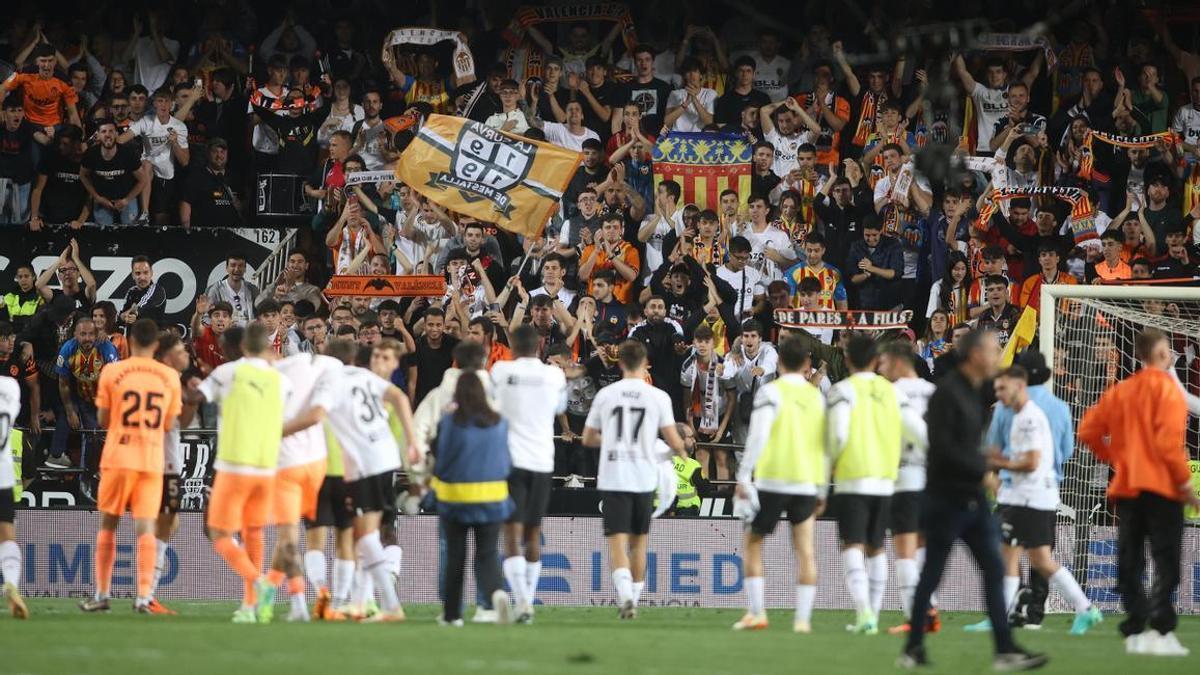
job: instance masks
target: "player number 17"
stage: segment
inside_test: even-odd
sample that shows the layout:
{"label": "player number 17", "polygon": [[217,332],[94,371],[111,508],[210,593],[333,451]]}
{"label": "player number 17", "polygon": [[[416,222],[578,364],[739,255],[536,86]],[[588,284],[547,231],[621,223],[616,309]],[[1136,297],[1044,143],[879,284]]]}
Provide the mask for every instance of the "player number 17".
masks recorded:
{"label": "player number 17", "polygon": [[627,408],[632,418],[632,432],[629,438],[625,439],[625,423],[626,407],[618,407],[613,409],[613,415],[616,422],[617,432],[616,434],[619,440],[627,440],[630,444],[637,444],[642,428],[646,411],[645,407],[633,407]]}

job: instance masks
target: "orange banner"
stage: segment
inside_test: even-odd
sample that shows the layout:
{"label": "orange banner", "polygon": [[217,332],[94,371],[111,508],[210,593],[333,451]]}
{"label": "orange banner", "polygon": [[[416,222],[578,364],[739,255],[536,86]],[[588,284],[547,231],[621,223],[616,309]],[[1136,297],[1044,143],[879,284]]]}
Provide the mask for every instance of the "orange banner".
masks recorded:
{"label": "orange banner", "polygon": [[332,297],[347,296],[388,297],[434,297],[444,295],[446,286],[444,278],[439,275],[384,276],[366,275],[337,275],[332,277],[323,294]]}

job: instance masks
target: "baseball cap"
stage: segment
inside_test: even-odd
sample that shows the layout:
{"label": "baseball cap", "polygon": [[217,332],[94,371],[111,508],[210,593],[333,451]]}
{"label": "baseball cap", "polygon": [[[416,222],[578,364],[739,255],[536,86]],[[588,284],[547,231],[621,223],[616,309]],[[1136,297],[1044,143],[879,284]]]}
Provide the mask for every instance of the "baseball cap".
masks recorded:
{"label": "baseball cap", "polygon": [[1050,379],[1050,372],[1044,356],[1041,352],[1031,349],[1027,349],[1016,357],[1016,364],[1021,366],[1028,372],[1028,385],[1038,385],[1043,384]]}
{"label": "baseball cap", "polygon": [[224,138],[218,137],[211,137],[208,142],[208,148],[219,147],[228,150],[228,144]]}

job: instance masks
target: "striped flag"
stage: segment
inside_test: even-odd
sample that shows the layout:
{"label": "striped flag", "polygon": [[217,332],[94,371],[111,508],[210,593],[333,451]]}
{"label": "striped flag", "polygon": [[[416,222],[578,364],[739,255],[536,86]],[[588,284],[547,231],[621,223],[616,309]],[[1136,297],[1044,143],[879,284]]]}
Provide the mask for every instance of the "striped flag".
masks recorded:
{"label": "striped flag", "polygon": [[727,189],[735,190],[743,207],[750,196],[751,186],[753,146],[745,136],[713,132],[669,132],[658,137],[653,150],[653,167],[655,187],[664,180],[673,180],[682,187],[682,204],[694,204],[701,209],[718,209],[720,193]]}

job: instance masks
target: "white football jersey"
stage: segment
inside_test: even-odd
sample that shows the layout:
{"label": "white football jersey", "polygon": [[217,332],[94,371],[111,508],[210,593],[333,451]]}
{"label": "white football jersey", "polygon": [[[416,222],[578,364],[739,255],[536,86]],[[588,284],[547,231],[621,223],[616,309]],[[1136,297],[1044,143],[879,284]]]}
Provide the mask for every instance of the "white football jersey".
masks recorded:
{"label": "white football jersey", "polygon": [[21,397],[19,383],[15,379],[5,376],[0,376],[0,489],[12,489],[15,485],[15,474],[13,464],[13,451],[10,445],[10,437],[21,407]]}
{"label": "white football jersey", "polygon": [[545,364],[533,357],[494,363],[491,371],[493,390],[501,414],[508,422],[508,440],[513,466],[523,470],[546,473],[553,473],[555,449],[554,442],[556,416],[566,409],[566,377],[560,368]]}
{"label": "white football jersey", "polygon": [[[895,490],[899,492],[924,490],[926,479],[925,465],[927,450],[927,442],[923,444],[914,442],[906,433],[902,445],[901,458]],[[928,407],[928,402],[936,387],[933,383],[918,377],[900,379],[893,383],[901,408],[902,416],[910,414],[923,421]]]}
{"label": "white football jersey", "polygon": [[181,475],[184,467],[184,454],[181,442],[181,432],[179,423],[177,418],[169,430],[164,433],[164,475]]}
{"label": "white football jersey", "polygon": [[1022,506],[1034,509],[1054,511],[1059,503],[1058,486],[1054,465],[1054,441],[1050,425],[1044,413],[1031,399],[1013,416],[1009,435],[1008,458],[1017,459],[1026,452],[1035,451],[1039,453],[1039,465],[1031,472],[1016,472],[1004,470],[1000,472],[1001,486],[997,496],[997,503]]}
{"label": "white football jersey", "polygon": [[645,493],[654,491],[657,486],[657,464],[664,459],[656,444],[661,429],[675,424],[670,397],[665,392],[641,380],[626,378],[603,388],[596,395],[586,421],[586,426],[601,431],[601,443],[597,489],[611,491]]}
{"label": "white football jersey", "polygon": [[329,424],[342,449],[346,481],[352,481],[398,469],[400,465],[400,451],[388,420],[388,414],[383,395],[392,385],[367,369],[344,365],[339,369],[333,369],[323,374],[317,381],[312,394],[312,404],[327,410]]}
{"label": "white football jersey", "polygon": [[[302,353],[277,361],[272,365],[292,383],[292,395],[285,406],[284,413],[285,421],[293,418],[312,404],[314,389],[319,378],[327,372],[340,370],[344,365],[338,360],[326,355]],[[284,437],[281,441],[279,460],[279,469],[310,463],[324,459],[327,451],[323,426],[318,424],[295,434]]]}

